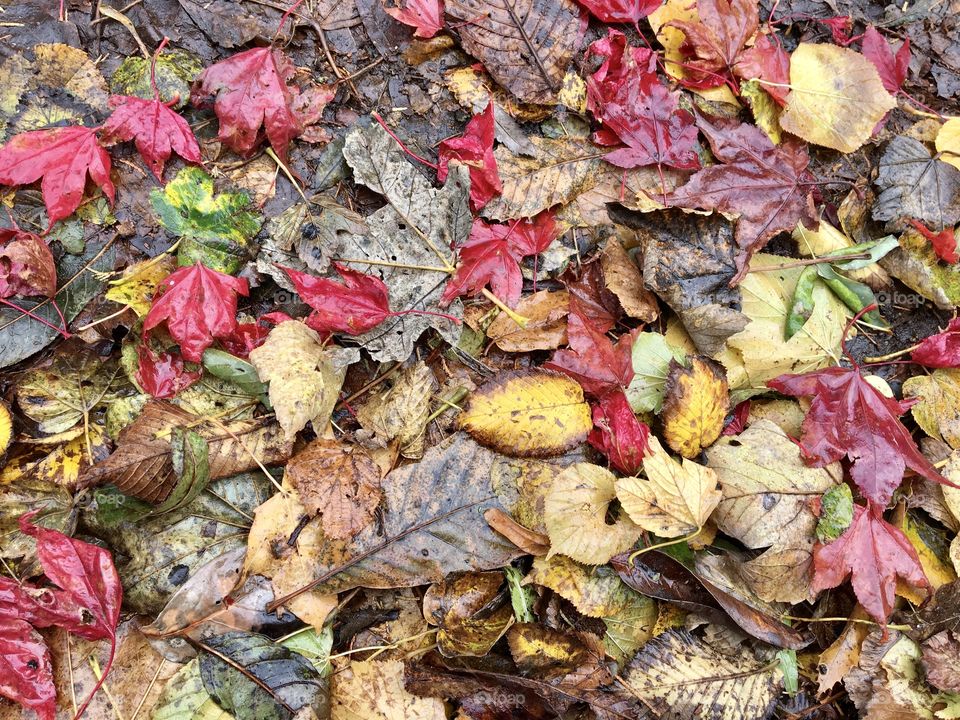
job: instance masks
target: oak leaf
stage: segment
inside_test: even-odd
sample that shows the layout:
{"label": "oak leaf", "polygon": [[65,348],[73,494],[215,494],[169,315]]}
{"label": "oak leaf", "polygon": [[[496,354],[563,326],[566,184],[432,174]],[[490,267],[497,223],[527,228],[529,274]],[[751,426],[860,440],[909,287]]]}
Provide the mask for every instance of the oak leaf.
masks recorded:
{"label": "oak leaf", "polygon": [[701,530],[721,499],[717,476],[714,470],[685,459],[681,463],[671,458],[654,436],[649,440],[650,450],[642,464],[646,479],[635,477],[620,478],[616,482],[616,495],[630,519],[644,529],[664,537],[678,537]]}
{"label": "oak leaf", "polygon": [[697,457],[702,449],[712,444],[720,435],[729,406],[728,385],[725,373],[720,365],[707,358],[696,356],[689,359],[689,367],[685,367],[675,361],[671,361],[666,380],[662,418],[664,427],[664,439],[672,449],[687,458]]}
{"label": "oak leaf", "polygon": [[48,229],[58,221],[70,216],[81,203],[88,175],[102,190],[112,205],[115,194],[115,188],[110,178],[111,161],[109,155],[99,142],[96,129],[77,126],[67,126],[22,133],[11,138],[0,150],[0,185],[16,186],[29,184],[42,179],[41,189],[48,218]]}

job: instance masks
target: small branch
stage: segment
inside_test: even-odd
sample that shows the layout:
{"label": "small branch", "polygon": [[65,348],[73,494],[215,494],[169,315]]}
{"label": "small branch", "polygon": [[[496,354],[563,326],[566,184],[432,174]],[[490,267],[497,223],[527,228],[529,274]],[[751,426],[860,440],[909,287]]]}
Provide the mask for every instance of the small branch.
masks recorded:
{"label": "small branch", "polygon": [[751,268],[749,272],[754,273],[759,273],[775,271],[826,263],[843,262],[850,260],[863,259],[868,259],[871,255],[864,253],[851,255],[831,257],[823,257],[811,258],[777,265],[755,268]]}
{"label": "small branch", "polygon": [[864,358],[864,363],[872,364],[875,363],[882,363],[899,358],[912,352],[920,347],[920,343],[911,346],[882,356],[868,357]]}
{"label": "small branch", "polygon": [[481,293],[491,302],[495,305],[520,327],[525,329],[530,319],[520,315],[511,309],[491,292],[486,286]]}

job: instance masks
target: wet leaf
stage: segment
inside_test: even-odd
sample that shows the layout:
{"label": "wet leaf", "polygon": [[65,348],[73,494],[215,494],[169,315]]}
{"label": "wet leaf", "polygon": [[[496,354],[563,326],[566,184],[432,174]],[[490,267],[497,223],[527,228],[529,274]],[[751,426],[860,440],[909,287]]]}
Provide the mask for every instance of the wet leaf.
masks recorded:
{"label": "wet leaf", "polygon": [[318,334],[299,321],[284,321],[274,328],[263,345],[250,353],[250,359],[263,382],[270,384],[269,395],[279,423],[289,441],[309,422],[317,422],[318,429],[325,426],[336,403],[347,367],[359,357],[357,350],[323,346]]}
{"label": "wet leaf", "polygon": [[440,653],[448,657],[465,656],[485,656],[514,622],[513,608],[502,591],[504,576],[499,572],[453,574],[427,589],[423,602],[423,614],[428,623],[437,626],[437,642]]}
{"label": "wet leaf", "polygon": [[[173,102],[173,108],[182,109],[189,103],[191,82],[203,69],[199,58],[183,50],[173,49],[158,54],[155,61],[155,80],[160,99],[165,103]],[[124,59],[114,72],[110,80],[110,86],[113,94],[139,97],[148,100],[154,98],[154,92],[151,82],[151,60],[137,56],[129,56]]]}
{"label": "wet leaf", "polygon": [[[776,667],[756,660],[745,653],[738,656],[725,655],[685,631],[672,630],[651,640],[632,661],[626,670],[625,683],[660,713],[665,720],[700,719],[734,720],[745,717],[768,718],[779,693],[779,672]],[[713,698],[708,706],[703,704],[703,697]]]}
{"label": "wet leaf", "polygon": [[52,253],[44,240],[33,233],[10,229],[0,229],[0,269],[0,298],[6,298],[18,295],[23,296],[40,296],[51,297],[56,293],[57,283],[56,270]]}
{"label": "wet leaf", "polygon": [[4,618],[0,623],[0,648],[2,652],[0,666],[3,670],[3,679],[0,683],[0,694],[25,708],[35,711],[41,720],[54,720],[56,708],[56,691],[54,687],[50,654],[44,639],[28,622],[15,618]]}
{"label": "wet leaf", "polygon": [[514,662],[523,675],[532,676],[555,682],[561,689],[568,684],[578,688],[596,687],[608,683],[611,679],[609,671],[603,664],[603,653],[596,638],[585,633],[576,634],[563,632],[533,623],[522,623],[512,626],[506,635]]}
{"label": "wet leaf", "polygon": [[712,444],[720,435],[729,406],[728,386],[725,373],[720,365],[706,358],[695,356],[688,359],[689,367],[685,367],[672,360],[666,379],[662,418],[664,426],[664,437],[669,447],[687,458],[696,457],[702,449]]}
{"label": "wet leaf", "polygon": [[960,418],[957,413],[960,408],[960,370],[951,368],[936,370],[928,375],[920,375],[908,378],[903,384],[903,395],[905,399],[915,399],[910,411],[914,419],[928,436],[942,440],[955,449],[960,446]]}
{"label": "wet leaf", "polygon": [[125,269],[121,277],[110,282],[110,287],[105,294],[106,299],[124,305],[129,305],[139,317],[144,317],[149,312],[154,294],[163,280],[176,270],[176,261],[171,255],[164,254],[156,258],[132,264]]}
{"label": "wet leaf", "polygon": [[382,495],[380,488],[380,470],[370,457],[360,448],[333,441],[318,439],[290,459],[286,469],[286,478],[296,490],[302,505],[312,515],[320,515],[325,535],[334,539],[350,538],[371,522]]}
{"label": "wet leaf", "polygon": [[111,483],[125,493],[155,503],[164,501],[177,483],[172,457],[173,449],[170,437],[172,428],[179,426],[192,427],[209,443],[210,479],[225,478],[256,467],[258,462],[268,465],[288,458],[292,447],[280,437],[280,428],[268,419],[224,423],[192,414],[166,402],[150,400],[135,421],[121,432],[116,449],[110,457],[87,470],[81,478],[82,487]]}
{"label": "wet leaf", "polygon": [[604,280],[608,289],[616,296],[627,315],[648,323],[656,319],[660,315],[655,296],[645,286],[639,269],[618,239],[612,238],[605,245],[601,258]]}
{"label": "wet leaf", "polygon": [[460,28],[460,38],[464,50],[480,60],[496,81],[524,102],[551,104],[555,102],[565,73],[579,45],[577,8],[570,0],[551,3],[543,0],[525,0],[522,6],[516,7],[502,0],[446,0],[446,12],[454,20],[465,24]]}
{"label": "wet leaf", "polygon": [[896,100],[886,91],[874,65],[862,55],[850,49],[828,44],[800,43],[790,57],[790,92],[785,110],[780,119],[783,129],[809,142],[848,153],[853,152],[869,139],[875,127],[888,111],[896,107]]}
{"label": "wet leaf", "polygon": [[563,470],[551,483],[544,502],[544,520],[551,543],[551,554],[560,553],[583,563],[595,565],[606,563],[611,557],[632,547],[641,534],[641,527],[632,522],[626,513],[617,511],[612,507],[617,498],[614,475],[604,468],[587,463],[576,463]]}
{"label": "wet leaf", "polygon": [[759,22],[758,7],[748,0],[700,0],[697,4],[698,21],[673,20],[667,24],[685,34],[685,43],[679,48],[685,57],[683,84],[694,88],[707,88],[721,86],[728,81],[748,39],[756,32]]}
{"label": "wet leaf", "polygon": [[643,461],[643,469],[646,479],[633,477],[621,478],[616,481],[616,495],[631,520],[645,530],[663,537],[673,538],[692,533],[702,528],[721,499],[721,493],[717,486],[717,474],[711,469],[685,459],[681,463],[670,457],[654,436],[650,438],[650,453]]}
{"label": "wet leaf", "polygon": [[425,445],[427,420],[430,415],[430,402],[438,387],[433,371],[422,361],[409,366],[396,376],[393,383],[388,389],[372,395],[365,403],[356,410],[356,417],[361,426],[383,444],[396,442],[403,457],[418,459],[422,457]]}
{"label": "wet leaf", "polygon": [[199,670],[199,661],[195,659],[184,665],[168,682],[158,700],[151,716],[151,720],[232,720],[234,716],[226,712],[215,703],[204,686]]}
{"label": "wet leaf", "polygon": [[916,139],[899,136],[892,139],[880,159],[879,170],[875,183],[880,192],[872,209],[872,218],[881,221],[890,221],[906,217],[916,218],[935,231],[957,224],[960,219],[960,170],[930,155],[926,147]]}
{"label": "wet leaf", "polygon": [[542,371],[518,371],[503,374],[471,394],[460,420],[461,426],[480,442],[500,452],[517,457],[542,457],[561,454],[583,442],[592,426],[590,410],[577,383],[559,374]]}
{"label": "wet leaf", "polygon": [[405,0],[403,7],[386,7],[385,11],[398,21],[415,29],[414,37],[428,39],[433,37],[438,32],[443,29],[443,9],[442,0]]}
{"label": "wet leaf", "polygon": [[935,141],[936,150],[942,154],[942,160],[960,169],[960,119],[956,118],[952,118],[947,120],[941,127],[937,134]]}
{"label": "wet leaf", "polygon": [[587,439],[591,446],[603,453],[608,459],[612,467],[624,474],[631,475],[638,473],[643,458],[649,451],[648,441],[650,432],[648,426],[637,419],[623,391],[615,391],[604,396],[592,409],[592,416],[594,427]]}
{"label": "wet leaf", "polygon": [[396,660],[362,662],[354,661],[333,676],[331,696],[331,720],[445,720],[446,716],[442,700],[438,698],[420,698],[409,693],[405,688],[403,663]]}
{"label": "wet leaf", "polygon": [[566,291],[548,291],[544,290],[522,297],[515,308],[516,312],[529,320],[526,327],[521,327],[505,313],[499,314],[487,328],[486,335],[504,352],[525,352],[536,350],[555,349],[567,342],[567,317],[569,306],[569,297]]}
{"label": "wet leaf", "polygon": [[672,348],[662,334],[650,332],[643,332],[636,335],[632,349],[632,364],[634,371],[634,376],[625,392],[633,410],[638,413],[650,412],[659,413],[662,407],[671,362],[684,362],[684,356],[682,351]]}
{"label": "wet leaf", "polygon": [[437,178],[440,183],[445,182],[448,174],[448,165],[451,161],[463,164],[469,168],[470,184],[470,208],[475,213],[502,192],[502,186],[493,149],[495,126],[494,105],[491,99],[484,110],[476,115],[468,122],[463,135],[442,141],[439,147]]}

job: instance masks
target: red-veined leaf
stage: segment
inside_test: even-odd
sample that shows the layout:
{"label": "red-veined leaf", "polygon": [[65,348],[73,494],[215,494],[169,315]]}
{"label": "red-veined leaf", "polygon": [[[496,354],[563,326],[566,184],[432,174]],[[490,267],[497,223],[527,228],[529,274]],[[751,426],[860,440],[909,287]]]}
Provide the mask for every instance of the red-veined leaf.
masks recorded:
{"label": "red-veined leaf", "polygon": [[488,202],[502,192],[502,185],[493,151],[493,145],[495,128],[493,99],[491,99],[486,109],[472,118],[467,125],[463,136],[441,141],[438,156],[438,179],[442,184],[447,178],[449,161],[455,160],[464,164],[469,168],[470,182],[470,209],[475,213],[485,206]]}
{"label": "red-veined leaf", "polygon": [[686,39],[681,50],[687,54],[684,65],[685,76],[680,83],[693,88],[706,88],[720,86],[731,80],[734,67],[746,43],[757,31],[759,24],[758,3],[754,0],[696,0],[699,22],[671,21],[668,25],[682,30]]}

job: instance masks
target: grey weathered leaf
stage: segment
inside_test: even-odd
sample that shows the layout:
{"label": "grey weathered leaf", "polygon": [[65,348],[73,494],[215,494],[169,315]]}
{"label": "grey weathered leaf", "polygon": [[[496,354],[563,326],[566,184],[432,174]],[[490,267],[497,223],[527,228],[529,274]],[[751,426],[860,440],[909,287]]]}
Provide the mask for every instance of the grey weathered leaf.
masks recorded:
{"label": "grey weathered leaf", "polygon": [[[390,290],[390,310],[398,312],[414,309],[439,312],[438,302],[454,261],[449,248],[460,244],[468,237],[472,221],[468,204],[469,186],[468,169],[464,167],[451,170],[444,188],[437,189],[408,162],[397,144],[381,127],[375,125],[367,128],[356,128],[348,135],[343,154],[353,170],[356,181],[384,196],[388,204],[366,219],[369,230],[367,235],[339,234],[329,253],[354,269],[380,277]],[[429,328],[434,328],[451,344],[456,345],[461,329],[450,320],[430,315],[403,315],[389,318],[373,330],[356,338],[376,361],[400,361],[409,358],[418,337]],[[443,311],[458,318],[462,315],[462,305],[457,300]]]}
{"label": "grey weathered leaf", "polygon": [[960,219],[960,170],[938,159],[931,157],[930,153],[920,141],[904,136],[897,136],[891,141],[880,160],[878,177],[875,182],[880,191],[872,210],[874,220],[888,221],[900,218],[915,218],[936,230],[955,225]]}
{"label": "grey weathered leaf", "polygon": [[464,24],[458,29],[464,50],[481,60],[495,80],[522,101],[545,104],[555,103],[565,73],[579,46],[579,10],[571,0],[447,0],[446,14]]}
{"label": "grey weathered leaf", "polygon": [[733,238],[733,223],[716,214],[705,216],[673,209],[650,215],[614,208],[610,210],[613,220],[635,229],[644,246],[643,276],[645,285],[652,290],[677,313],[700,352],[713,356],[724,348],[725,340],[746,327],[747,319],[739,310],[741,298],[740,288],[728,285],[737,272],[735,258],[739,250]]}

